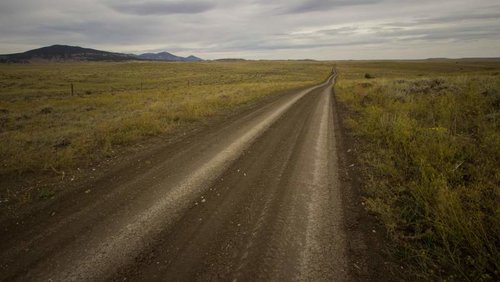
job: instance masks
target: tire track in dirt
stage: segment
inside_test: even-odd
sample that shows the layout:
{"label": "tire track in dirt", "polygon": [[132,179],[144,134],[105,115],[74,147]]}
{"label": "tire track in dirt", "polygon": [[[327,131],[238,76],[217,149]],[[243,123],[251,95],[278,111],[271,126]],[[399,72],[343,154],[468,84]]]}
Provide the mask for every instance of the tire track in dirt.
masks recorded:
{"label": "tire track in dirt", "polygon": [[[186,236],[185,244],[194,250],[199,242],[200,250],[212,250],[213,258],[206,258],[204,254],[180,248],[173,257],[186,258],[185,266],[189,266],[189,261],[199,262],[200,256],[213,263],[213,267],[191,267],[198,272],[180,272],[178,277],[224,277],[247,279],[253,274],[264,279],[286,277],[294,279],[309,279],[317,270],[309,266],[319,260],[311,258],[318,252],[318,243],[328,241],[330,229],[324,229],[323,222],[331,213],[323,214],[323,210],[337,198],[329,196],[330,183],[328,170],[335,169],[329,165],[333,152],[329,146],[333,139],[332,120],[330,98],[334,75],[325,83],[285,97],[247,117],[233,122],[205,140],[196,140],[146,173],[116,187],[115,191],[92,205],[68,211],[67,217],[49,226],[37,226],[41,232],[35,237],[28,231],[13,237],[4,244],[10,246],[1,252],[2,279],[70,281],[81,280],[97,280],[123,274],[142,279],[161,280],[176,271],[166,263],[158,272],[137,260],[148,250],[159,245],[160,251],[172,239]],[[187,228],[186,234],[174,234],[180,223],[217,216],[224,216],[216,225],[205,225],[213,236],[223,232],[219,245],[203,240],[203,223]],[[258,191],[259,199],[247,193],[240,201],[254,204],[241,213],[221,212],[223,204],[238,210],[230,200],[235,197],[229,194],[235,185]],[[269,159],[260,166],[247,165],[248,176],[237,168],[237,162],[244,162],[252,150],[276,154],[277,159]],[[252,232],[226,232],[227,222],[243,222],[242,217],[250,217],[247,228]],[[222,195],[209,210],[198,212],[192,203],[202,204],[215,194]],[[312,171],[312,182],[289,181],[293,174],[309,177]],[[230,261],[215,248],[225,244],[232,252]],[[216,189],[222,174],[232,184]],[[140,265],[135,273],[117,270]],[[262,156],[254,156],[253,162],[266,161]],[[344,256],[338,247],[333,249],[336,255]],[[290,228],[293,221],[298,222],[297,226]],[[279,174],[266,174],[270,170]],[[21,249],[28,246],[26,253]],[[333,230],[339,234],[343,230]]]}

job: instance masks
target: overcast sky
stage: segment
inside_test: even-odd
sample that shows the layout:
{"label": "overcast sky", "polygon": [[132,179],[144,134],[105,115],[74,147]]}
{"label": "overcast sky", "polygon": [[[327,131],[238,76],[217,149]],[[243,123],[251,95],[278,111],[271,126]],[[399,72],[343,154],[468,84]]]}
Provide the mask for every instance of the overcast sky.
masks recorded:
{"label": "overcast sky", "polygon": [[166,51],[185,56],[192,54],[207,59],[234,57],[253,59],[385,59],[447,57],[500,57],[500,1],[496,0],[285,0],[196,0],[190,1],[168,0],[87,0],[83,1],[63,0],[0,0],[0,53],[12,53],[54,44],[76,45],[111,51],[134,53]]}

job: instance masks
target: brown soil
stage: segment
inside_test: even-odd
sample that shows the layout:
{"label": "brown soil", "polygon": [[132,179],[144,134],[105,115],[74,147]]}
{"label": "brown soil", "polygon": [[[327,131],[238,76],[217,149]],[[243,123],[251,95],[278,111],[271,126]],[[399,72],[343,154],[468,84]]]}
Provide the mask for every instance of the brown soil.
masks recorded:
{"label": "brown soil", "polygon": [[386,280],[382,255],[382,232],[362,207],[358,174],[350,167],[351,159],[331,88],[335,80],[332,76],[328,81],[311,89],[284,94],[246,108],[228,118],[215,119],[207,125],[181,130],[171,137],[156,138],[135,148],[135,153],[120,157],[84,175],[85,181],[77,181],[70,189],[18,216],[3,221],[0,236],[0,280],[56,281],[79,280],[118,280],[155,281],[230,280],[234,281],[277,280],[327,281]]}

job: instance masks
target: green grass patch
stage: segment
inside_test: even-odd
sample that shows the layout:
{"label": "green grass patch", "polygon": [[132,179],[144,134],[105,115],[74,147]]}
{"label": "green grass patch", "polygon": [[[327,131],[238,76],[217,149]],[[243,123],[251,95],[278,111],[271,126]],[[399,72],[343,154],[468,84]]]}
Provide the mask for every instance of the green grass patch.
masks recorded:
{"label": "green grass patch", "polygon": [[[499,277],[500,247],[500,125],[500,79],[498,75],[500,63],[493,61],[473,61],[462,60],[430,62],[346,62],[338,64],[340,75],[335,89],[340,103],[347,107],[349,114],[345,121],[358,145],[359,160],[362,165],[367,195],[366,201],[369,209],[377,214],[383,222],[394,245],[394,255],[403,267],[405,277],[420,280],[494,281]],[[370,79],[365,78],[365,73],[370,73]]]}

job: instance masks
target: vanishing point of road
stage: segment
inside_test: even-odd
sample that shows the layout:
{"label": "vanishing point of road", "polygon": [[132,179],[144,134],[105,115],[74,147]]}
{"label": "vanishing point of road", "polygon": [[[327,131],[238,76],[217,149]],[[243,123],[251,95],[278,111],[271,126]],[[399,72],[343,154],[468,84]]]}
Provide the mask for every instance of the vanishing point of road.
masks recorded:
{"label": "vanishing point of road", "polygon": [[147,169],[136,171],[126,166],[94,182],[90,193],[58,202],[56,216],[35,215],[23,225],[4,231],[0,245],[0,279],[7,281],[100,281],[104,280],[151,281],[346,281],[353,280],[349,273],[345,211],[342,195],[343,188],[339,176],[333,94],[333,86],[336,77],[334,72],[325,82],[311,88],[283,95],[234,119],[225,121],[209,131],[190,136],[179,142],[168,145],[150,156]]}

